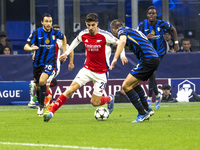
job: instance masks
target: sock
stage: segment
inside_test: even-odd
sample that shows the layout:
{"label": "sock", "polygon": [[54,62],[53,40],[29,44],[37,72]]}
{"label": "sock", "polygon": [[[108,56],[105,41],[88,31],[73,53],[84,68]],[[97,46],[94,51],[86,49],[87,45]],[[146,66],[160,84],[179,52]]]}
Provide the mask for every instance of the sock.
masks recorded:
{"label": "sock", "polygon": [[52,94],[47,86],[46,91],[46,96],[50,95],[48,94],[52,95]]}
{"label": "sock", "polygon": [[139,85],[134,88],[134,89],[139,96],[143,106],[147,112],[149,110],[149,106],[147,101],[147,97],[146,99],[144,91],[140,85]]}
{"label": "sock", "polygon": [[103,105],[111,100],[111,98],[110,97],[106,97],[102,96],[101,99],[101,104],[99,105]]}
{"label": "sock", "polygon": [[42,85],[44,86],[40,86],[40,90],[39,93],[40,91],[40,96],[39,107],[44,107],[44,101],[46,94],[46,85]]}
{"label": "sock", "polygon": [[131,90],[127,92],[126,93],[126,94],[129,98],[132,103],[138,111],[139,114],[141,115],[145,115],[146,113],[146,112],[140,100],[138,95],[134,89]]}
{"label": "sock", "polygon": [[58,109],[66,102],[67,98],[68,97],[66,97],[62,94],[61,94],[56,101],[50,111],[51,112],[54,114],[56,110],[57,112],[57,108]]}
{"label": "sock", "polygon": [[148,90],[149,94],[148,92],[149,97],[152,97],[154,88],[153,81],[152,82],[149,78],[149,92]]}
{"label": "sock", "polygon": [[40,102],[40,91],[38,90],[36,90],[36,97],[38,101],[39,104]]}
{"label": "sock", "polygon": [[160,93],[158,91],[156,79],[154,79],[154,91],[155,95],[158,95]]}
{"label": "sock", "polygon": [[160,99],[160,95],[158,95],[160,94],[156,95],[156,101],[159,101]]}
{"label": "sock", "polygon": [[35,94],[32,100],[32,101],[36,102],[37,100],[37,95]]}

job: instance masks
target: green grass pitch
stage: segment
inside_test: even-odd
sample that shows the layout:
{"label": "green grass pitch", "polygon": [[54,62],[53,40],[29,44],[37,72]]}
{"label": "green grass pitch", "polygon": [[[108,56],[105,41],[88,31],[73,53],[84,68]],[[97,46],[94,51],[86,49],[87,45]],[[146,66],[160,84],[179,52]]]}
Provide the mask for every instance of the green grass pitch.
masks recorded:
{"label": "green grass pitch", "polygon": [[[48,123],[43,122],[43,118],[36,115],[37,110],[28,108],[27,106],[0,106],[0,150],[62,150],[66,149],[70,150],[77,149],[100,150],[160,150],[200,150],[200,102],[192,102],[190,103],[162,103],[160,110],[155,110],[155,114],[147,121],[140,123],[130,123],[137,117],[137,112],[131,103],[116,103],[115,108],[113,112],[106,121],[97,121],[94,117],[95,108],[90,104],[84,105],[64,105],[55,113],[53,118]],[[152,107],[154,109],[154,103]]]}

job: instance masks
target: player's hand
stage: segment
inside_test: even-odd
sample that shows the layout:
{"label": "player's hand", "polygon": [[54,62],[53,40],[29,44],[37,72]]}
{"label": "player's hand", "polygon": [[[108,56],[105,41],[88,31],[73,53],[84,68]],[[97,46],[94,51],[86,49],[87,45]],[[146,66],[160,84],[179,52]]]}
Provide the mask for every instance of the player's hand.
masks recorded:
{"label": "player's hand", "polygon": [[62,54],[59,58],[59,60],[65,62],[67,58],[67,54]]}
{"label": "player's hand", "polygon": [[154,35],[150,33],[146,36],[149,40],[150,39],[154,38]]}
{"label": "player's hand", "polygon": [[128,63],[128,59],[125,57],[121,57],[121,61],[123,65],[124,65]]}
{"label": "player's hand", "polygon": [[36,59],[35,58],[35,52],[32,56],[32,60]]}
{"label": "player's hand", "polygon": [[111,71],[113,69],[117,62],[117,59],[113,59],[113,60],[110,67],[109,68]]}
{"label": "player's hand", "polygon": [[179,51],[179,48],[180,50],[179,44],[175,44],[174,47],[175,52]]}
{"label": "player's hand", "polygon": [[69,63],[68,66],[68,70],[71,71],[74,69],[74,64],[73,63]]}
{"label": "player's hand", "polygon": [[38,46],[34,46],[32,47],[31,48],[32,51],[39,49],[39,47]]}

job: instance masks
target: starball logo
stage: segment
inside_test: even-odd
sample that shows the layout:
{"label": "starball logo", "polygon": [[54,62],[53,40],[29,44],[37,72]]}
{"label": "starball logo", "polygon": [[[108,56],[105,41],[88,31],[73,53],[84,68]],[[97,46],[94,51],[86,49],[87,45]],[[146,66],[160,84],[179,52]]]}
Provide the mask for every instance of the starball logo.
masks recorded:
{"label": "starball logo", "polygon": [[22,90],[3,90],[5,91],[0,91],[0,98],[20,98],[20,94],[24,91]]}

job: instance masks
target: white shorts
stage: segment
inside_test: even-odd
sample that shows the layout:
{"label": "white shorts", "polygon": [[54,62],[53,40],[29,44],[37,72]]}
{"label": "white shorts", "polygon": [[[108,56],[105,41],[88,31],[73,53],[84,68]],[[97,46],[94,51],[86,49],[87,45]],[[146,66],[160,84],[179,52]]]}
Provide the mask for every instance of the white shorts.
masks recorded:
{"label": "white shorts", "polygon": [[75,78],[74,81],[76,81],[80,86],[81,87],[87,83],[91,81],[93,81],[94,86],[93,87],[94,90],[93,93],[94,94],[97,96],[102,96],[103,92],[103,90],[105,90],[106,85],[108,78],[108,72],[106,73],[99,73],[93,72],[85,68],[82,68],[78,73]]}

